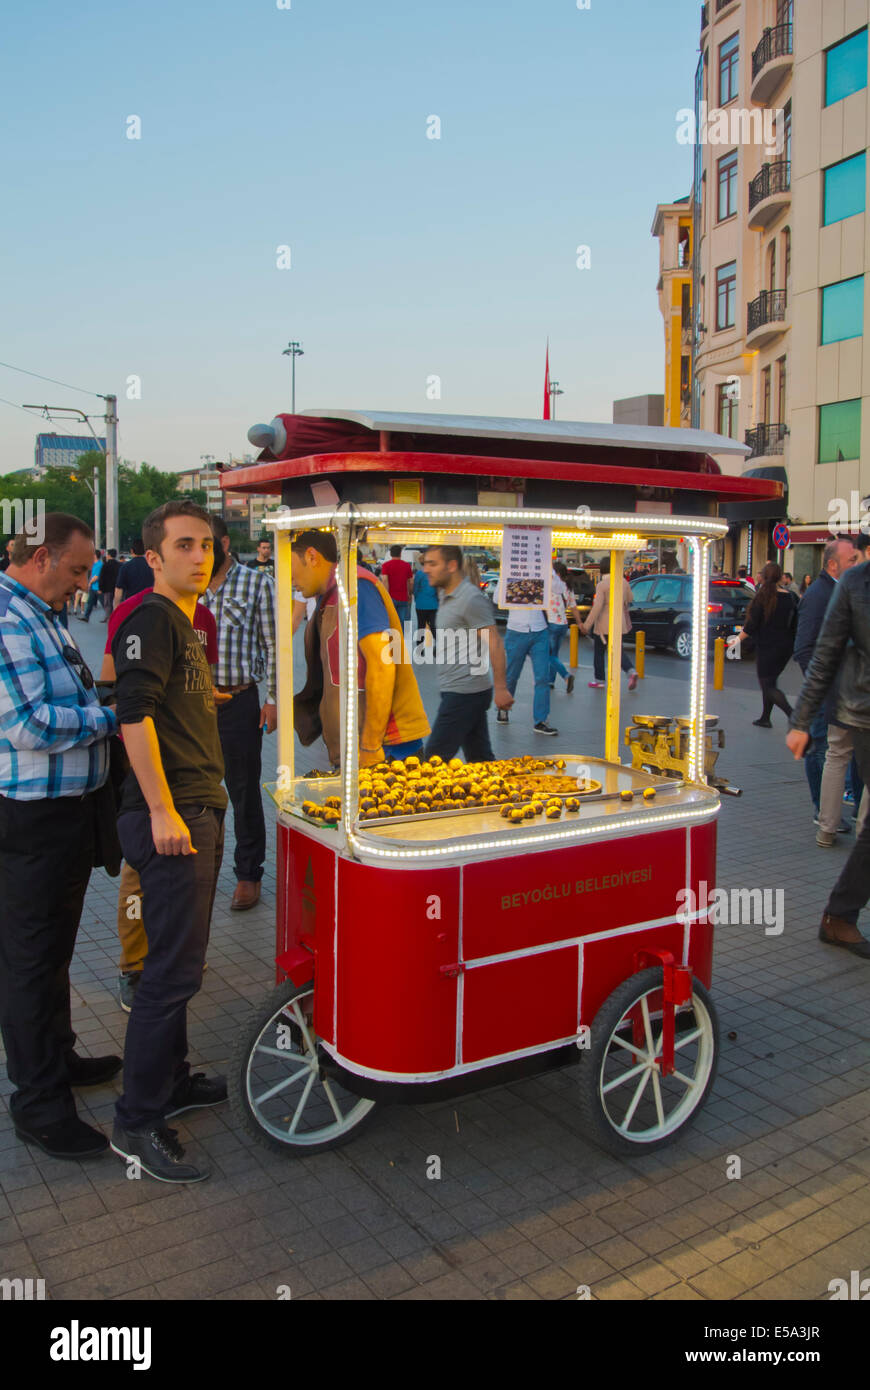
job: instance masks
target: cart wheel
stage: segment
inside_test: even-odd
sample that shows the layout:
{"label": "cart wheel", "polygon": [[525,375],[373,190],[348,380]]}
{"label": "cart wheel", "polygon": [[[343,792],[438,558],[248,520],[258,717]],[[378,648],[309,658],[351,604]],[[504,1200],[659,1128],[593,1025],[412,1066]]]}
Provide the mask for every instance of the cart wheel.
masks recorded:
{"label": "cart wheel", "polygon": [[324,1075],[321,1065],[323,1055],[312,1026],[314,983],[297,986],[288,980],[273,991],[254,1012],[236,1044],[229,1079],[230,1098],[237,1118],[246,1132],[264,1147],[288,1154],[310,1154],[340,1145],[359,1129],[373,1110],[375,1102],[349,1093],[339,1082]]}
{"label": "cart wheel", "polygon": [[695,980],[691,1000],[677,1009],[675,1019],[675,1070],[669,1077],[662,1074],[659,1060],[661,1047],[663,971],[656,966],[630,977],[607,998],[591,1026],[592,1047],[580,1055],[581,1113],[587,1129],[600,1145],[615,1155],[665,1147],[698,1114],[713,1084],[718,1058],[718,1018],[708,992]]}

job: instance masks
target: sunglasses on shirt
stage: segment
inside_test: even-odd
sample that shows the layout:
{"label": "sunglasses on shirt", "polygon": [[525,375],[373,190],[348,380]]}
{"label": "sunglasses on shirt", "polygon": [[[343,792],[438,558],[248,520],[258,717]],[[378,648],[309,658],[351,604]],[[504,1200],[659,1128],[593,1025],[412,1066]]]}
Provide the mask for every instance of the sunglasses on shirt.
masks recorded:
{"label": "sunglasses on shirt", "polygon": [[94,689],[95,682],[93,675],[80,652],[70,645],[65,645],[62,649],[62,654],[67,661],[76,668],[78,676],[86,690]]}

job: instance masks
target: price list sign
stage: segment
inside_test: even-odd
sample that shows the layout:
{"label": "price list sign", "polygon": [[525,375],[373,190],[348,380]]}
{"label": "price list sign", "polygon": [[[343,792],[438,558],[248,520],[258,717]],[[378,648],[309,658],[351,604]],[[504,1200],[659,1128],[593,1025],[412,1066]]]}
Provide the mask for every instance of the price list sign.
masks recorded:
{"label": "price list sign", "polygon": [[544,609],[549,605],[552,576],[551,541],[551,528],[531,526],[505,526],[503,535],[501,567],[497,599],[498,606],[509,611],[520,609]]}

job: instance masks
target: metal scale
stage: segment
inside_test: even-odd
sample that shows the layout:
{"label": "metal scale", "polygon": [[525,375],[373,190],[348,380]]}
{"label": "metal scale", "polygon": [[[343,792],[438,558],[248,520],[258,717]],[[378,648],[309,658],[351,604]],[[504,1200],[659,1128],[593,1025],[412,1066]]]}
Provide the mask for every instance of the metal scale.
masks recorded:
{"label": "metal scale", "polygon": [[[690,719],[686,717],[635,715],[630,726],[626,729],[624,743],[631,749],[632,765],[635,769],[661,773],[663,775],[688,780],[688,760]],[[725,748],[725,731],[718,727],[718,716],[707,714],[705,718],[704,757],[704,773],[707,783],[721,793],[734,796],[742,795],[742,790],[730,784],[727,778],[717,776],[715,771],[720,751]]]}

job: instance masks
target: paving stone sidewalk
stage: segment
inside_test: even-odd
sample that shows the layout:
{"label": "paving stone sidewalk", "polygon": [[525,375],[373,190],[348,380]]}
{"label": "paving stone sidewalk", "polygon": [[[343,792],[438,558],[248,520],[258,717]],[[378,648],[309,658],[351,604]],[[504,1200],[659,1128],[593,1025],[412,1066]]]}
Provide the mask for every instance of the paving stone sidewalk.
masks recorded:
{"label": "paving stone sidewalk", "polygon": [[[694,1127],[663,1152],[615,1161],[583,1138],[571,1068],[446,1103],[380,1108],[370,1126],[342,1150],[293,1160],[264,1152],[238,1131],[227,1108],[178,1117],[179,1136],[208,1156],[214,1177],[189,1189],[129,1179],[113,1154],[87,1165],[53,1161],[16,1140],[8,1114],[9,1082],[0,1079],[0,1277],[43,1278],[50,1299],[275,1299],[279,1285],[289,1285],[294,1299],[571,1299],[587,1284],[594,1299],[822,1299],[832,1278],[870,1272],[870,965],[816,940],[820,912],[847,847],[817,848],[804,773],[784,748],[785,721],[776,710],[773,732],[752,728],[759,704],[752,667],[728,665],[728,692],[710,697],[729,735],[720,766],[745,793],[724,801],[720,820],[719,883],[726,887],[783,888],[786,926],[779,936],[749,925],[718,928],[713,989],[722,1028],[722,1052],[716,1088]],[[231,915],[233,837],[229,833],[203,988],[190,1007],[192,1061],[211,1070],[225,1067],[242,1020],[272,985],[275,895],[274,825],[268,812],[269,845],[262,903],[252,912]],[[98,870],[91,880],[72,971],[74,1021],[83,1053],[122,1052],[126,1018],[117,1001],[116,882]],[[551,719],[562,731],[552,746],[595,754],[602,746],[603,692],[588,690],[590,653],[585,645],[575,695],[554,692]],[[683,713],[688,669],[673,656],[653,655],[637,695],[624,697],[623,724],[631,711]],[[533,748],[528,672],[509,727],[492,731],[498,753]],[[110,1131],[117,1084],[79,1093],[81,1115]],[[104,629],[93,624],[75,633],[94,665]],[[428,1156],[441,1157],[442,1179],[426,1179]],[[421,681],[430,712],[437,700],[426,671]],[[731,1156],[741,1159],[741,1179],[725,1176]],[[783,684],[794,697],[800,677],[793,667]],[[267,745],[266,773],[275,773],[273,739]],[[372,923],[390,904],[370,904]]]}

